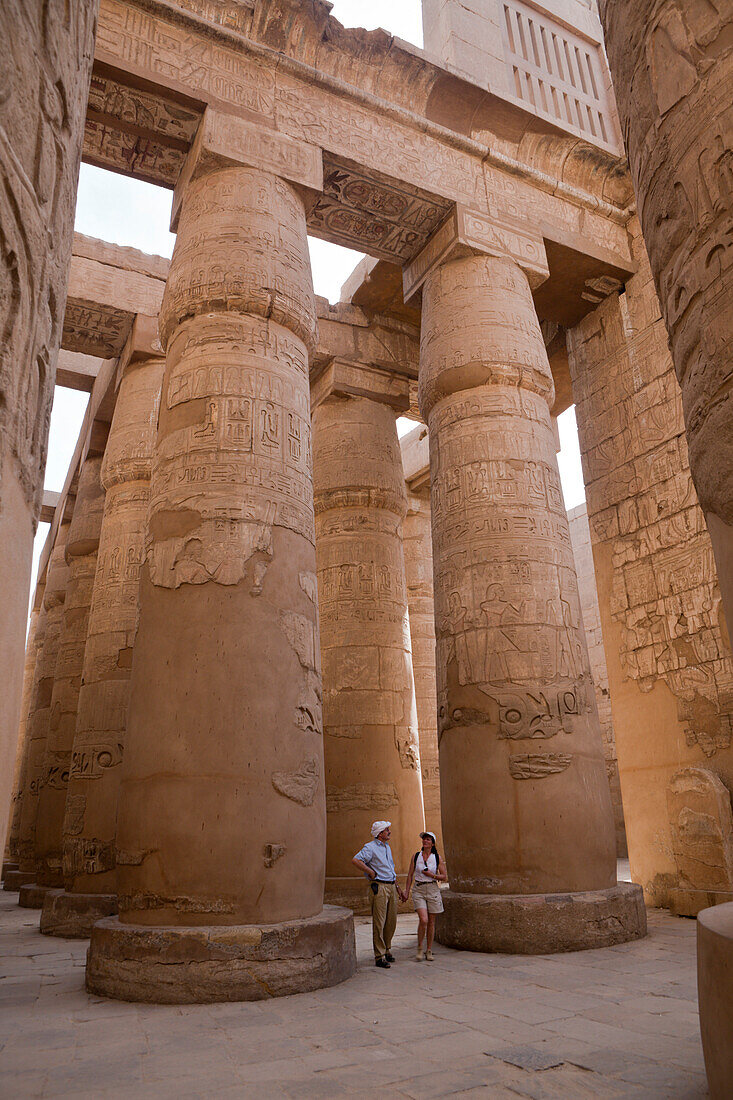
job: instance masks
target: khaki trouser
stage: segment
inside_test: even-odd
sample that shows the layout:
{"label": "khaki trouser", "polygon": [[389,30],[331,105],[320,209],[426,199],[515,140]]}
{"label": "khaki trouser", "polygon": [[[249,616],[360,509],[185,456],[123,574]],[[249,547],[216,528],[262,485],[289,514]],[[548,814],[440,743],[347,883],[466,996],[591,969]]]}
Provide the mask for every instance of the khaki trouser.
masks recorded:
{"label": "khaki trouser", "polygon": [[373,943],[375,958],[379,958],[389,952],[396,926],[398,900],[396,890],[396,884],[383,884],[379,883],[376,895],[369,886],[369,896],[371,900],[371,906],[373,929]]}

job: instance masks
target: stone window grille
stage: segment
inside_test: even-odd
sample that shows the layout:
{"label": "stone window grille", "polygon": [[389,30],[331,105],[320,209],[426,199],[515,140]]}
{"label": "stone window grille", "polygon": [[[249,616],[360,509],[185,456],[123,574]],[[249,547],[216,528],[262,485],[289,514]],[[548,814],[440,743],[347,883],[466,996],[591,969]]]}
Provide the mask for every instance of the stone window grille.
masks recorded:
{"label": "stone window grille", "polygon": [[565,128],[588,137],[598,143],[609,145],[614,141],[613,126],[609,122],[603,60],[599,47],[531,8],[520,0],[509,0],[503,4],[504,20],[505,56],[513,71],[514,90],[518,99],[531,105],[535,112],[557,122]]}

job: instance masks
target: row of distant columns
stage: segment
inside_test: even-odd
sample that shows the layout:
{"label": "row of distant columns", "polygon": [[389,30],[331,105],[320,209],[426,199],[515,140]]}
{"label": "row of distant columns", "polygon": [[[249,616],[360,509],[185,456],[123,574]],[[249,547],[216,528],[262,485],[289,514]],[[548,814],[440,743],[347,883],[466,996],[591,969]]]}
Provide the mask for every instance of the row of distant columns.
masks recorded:
{"label": "row of distant columns", "polygon": [[[63,684],[80,697],[60,850],[57,808],[40,873],[51,887],[62,850],[64,893],[48,894],[44,930],[78,930],[95,916],[86,979],[92,991],[131,1000],[180,1001],[254,998],[315,988],[349,977],[355,965],[352,913],[329,901],[354,903],[365,895],[349,863],[375,817],[393,820],[399,872],[404,871],[424,822],[403,537],[407,503],[393,409],[377,388],[345,382],[335,369],[317,391],[312,458],[308,360],[317,334],[302,194],[318,185],[313,147],[300,148],[294,180],[218,158],[222,132],[245,123],[206,116],[176,195],[178,235],[160,317],[161,356],[128,355],[101,475],[107,493],[100,531],[77,544],[74,526],[58,535],[36,631],[43,641],[35,671],[20,850],[39,841],[29,826],[42,768],[32,751],[46,729],[46,766],[69,755],[68,736],[48,740],[69,570],[84,572],[77,559],[98,556],[80,693],[78,652]],[[612,817],[549,414],[552,380],[526,273],[513,258],[460,249],[423,264],[420,406],[430,428],[438,713],[443,830],[451,879],[440,938],[468,948],[532,951],[598,946],[644,934],[640,889],[616,884]],[[90,457],[79,481],[82,499],[99,471]],[[155,394],[163,374],[154,445]],[[320,654],[326,667],[326,696],[322,694]]]}

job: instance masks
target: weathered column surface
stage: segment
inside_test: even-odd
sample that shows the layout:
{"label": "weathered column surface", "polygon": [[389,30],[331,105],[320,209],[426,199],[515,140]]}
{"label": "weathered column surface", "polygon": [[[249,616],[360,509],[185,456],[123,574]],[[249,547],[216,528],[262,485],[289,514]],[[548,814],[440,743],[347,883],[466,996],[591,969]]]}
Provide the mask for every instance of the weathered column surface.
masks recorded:
{"label": "weathered column surface", "polygon": [[43,637],[39,628],[45,582],[41,582],[36,588],[29,626],[24,671],[21,709],[13,784],[13,795],[8,824],[7,863],[3,868],[4,889],[18,889],[21,884],[18,862],[19,854],[20,820],[28,752],[28,720],[33,688],[36,661],[42,645]]}
{"label": "weathered column surface", "polygon": [[[325,826],[322,732],[317,720],[321,692],[309,416],[308,355],[317,333],[302,199],[292,185],[266,171],[195,160],[207,140],[208,115],[197,140],[160,320],[166,363],[151,488],[147,560],[141,572],[139,629],[135,644],[117,830],[118,918],[110,917],[94,925],[87,965],[87,987],[122,999],[175,1002],[255,999],[330,985],[354,973],[355,955],[351,912],[323,905]],[[241,125],[235,118],[222,120],[227,144]]]}
{"label": "weathered column surface", "polygon": [[33,540],[39,513],[57,354],[61,337],[72,242],[76,189],[93,54],[95,19],[98,0],[30,2],[26,0],[4,0],[0,8],[0,67],[3,91],[0,100],[0,328],[0,552],[3,565],[3,610],[0,634],[0,667],[3,679],[0,694],[0,852],[4,850],[20,712]]}
{"label": "weathered column surface", "polygon": [[646,931],[640,888],[616,882],[616,859],[610,799],[549,411],[553,396],[552,377],[527,278],[513,259],[472,255],[432,269],[424,282],[419,400],[429,428],[434,567],[441,794],[444,832],[451,885],[439,934],[442,942],[471,949],[531,953],[599,946],[637,937]]}
{"label": "weathered column surface", "polygon": [[437,727],[436,660],[431,523],[429,488],[419,491],[408,492],[407,511],[403,524],[403,536],[413,670],[418,722],[421,769],[426,828],[435,834],[439,853],[443,855]]}
{"label": "weathered column surface", "polygon": [[[68,937],[89,937],[94,921],[117,912],[115,848],[118,794],[126,731],[132,661],[137,625],[140,568],[145,556],[145,530],[150,493],[150,473],[164,363],[160,355],[151,355],[153,340],[157,341],[157,322],[147,318],[151,338],[133,345],[121,380],[100,477],[106,492],[97,566],[90,615],[64,824],[63,847],[64,890],[48,892],[41,918],[41,932]],[[142,318],[137,318],[132,337],[140,336]]]}
{"label": "weathered column surface", "polygon": [[394,410],[380,401],[362,397],[331,394],[313,412],[313,450],[319,602],[324,691],[323,710],[327,813],[326,899],[366,913],[370,909],[367,883],[350,861],[370,837],[370,825],[378,817],[392,822],[391,845],[398,877],[406,874],[410,856],[418,849],[420,830],[424,827],[418,738],[401,527],[407,505]]}
{"label": "weathered column surface", "polygon": [[100,481],[101,455],[89,455],[81,466],[75,503],[66,544],[66,559],[69,570],[52,696],[41,791],[38,802],[36,840],[37,884],[48,889],[62,885],[62,846],[63,824],[89,619],[104,501],[104,491]]}
{"label": "weathered column surface", "polygon": [[38,871],[36,847],[37,813],[42,784],[48,735],[50,726],[51,704],[56,666],[63,623],[64,603],[69,572],[65,557],[65,546],[70,524],[64,523],[60,527],[48,562],[43,602],[39,618],[38,629],[43,641],[36,661],[26,737],[28,743],[24,787],[20,818],[18,847],[20,883],[20,904],[26,907],[41,907],[44,890],[35,883]]}
{"label": "weathered column surface", "polygon": [[567,333],[568,357],[574,395],[625,814],[632,879],[643,886],[646,904],[690,916],[710,905],[733,901],[733,662],[710,539],[690,475],[680,391],[675,378],[668,340],[638,222],[629,221],[636,271],[620,293],[613,294]]}
{"label": "weathered column surface", "polygon": [[733,45],[730,34],[732,5],[694,0],[601,0],[600,6],[610,64],[643,233],[681,387],[692,477],[713,545],[727,622],[733,623],[733,337],[733,281],[731,277],[733,198],[730,140],[732,123]]}

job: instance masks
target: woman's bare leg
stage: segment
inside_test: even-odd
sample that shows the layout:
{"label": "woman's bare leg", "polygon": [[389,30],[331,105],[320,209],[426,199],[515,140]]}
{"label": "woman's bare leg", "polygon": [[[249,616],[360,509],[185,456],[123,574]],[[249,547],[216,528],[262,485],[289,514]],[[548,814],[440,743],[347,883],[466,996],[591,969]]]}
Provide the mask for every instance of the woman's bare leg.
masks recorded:
{"label": "woman's bare leg", "polygon": [[436,919],[436,914],[429,914],[427,918],[427,950],[430,951],[432,947],[433,943]]}
{"label": "woman's bare leg", "polygon": [[419,921],[417,933],[418,941],[418,949],[422,948],[423,941],[427,930],[429,926],[427,910],[422,908],[417,910],[418,918]]}

